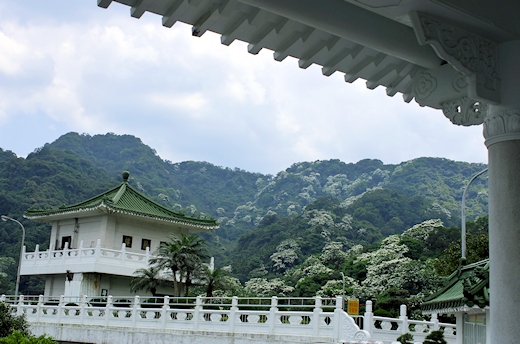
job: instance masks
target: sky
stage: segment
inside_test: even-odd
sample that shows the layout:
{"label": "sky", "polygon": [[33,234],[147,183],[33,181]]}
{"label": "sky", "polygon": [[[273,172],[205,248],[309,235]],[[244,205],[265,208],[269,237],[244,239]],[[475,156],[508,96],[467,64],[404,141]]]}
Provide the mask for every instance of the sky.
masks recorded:
{"label": "sky", "polygon": [[264,49],[257,55],[248,54],[247,43],[236,41],[229,46],[220,45],[220,37],[210,31],[200,38],[192,36],[190,26],[178,22],[170,29],[162,26],[160,17],[146,12],[141,19],[132,18],[128,7],[113,2],[108,9],[98,8],[96,0],[0,0],[0,148],[12,151],[22,157],[72,131],[91,135],[111,133],[134,135],[156,151],[161,158],[174,162],[205,161],[218,166],[243,169],[247,171],[275,174],[297,162],[336,159],[349,163],[368,158],[381,160],[386,164],[395,164],[421,157],[440,157],[458,161],[488,163],[481,126],[461,127],[453,125],[440,111],[403,102],[401,94],[389,98],[382,87],[368,91],[363,80],[348,84],[338,72],[329,77],[323,76],[318,65],[301,70],[293,57],[277,63],[273,58],[273,52]]}

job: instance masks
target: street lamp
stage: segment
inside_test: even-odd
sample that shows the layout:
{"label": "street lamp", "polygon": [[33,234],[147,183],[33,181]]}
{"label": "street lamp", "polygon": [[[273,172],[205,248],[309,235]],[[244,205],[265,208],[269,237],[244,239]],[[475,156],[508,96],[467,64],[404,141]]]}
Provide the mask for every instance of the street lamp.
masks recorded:
{"label": "street lamp", "polygon": [[466,258],[466,229],[465,206],[465,200],[468,189],[472,182],[478,177],[489,170],[487,168],[474,175],[472,178],[468,183],[465,188],[463,193],[461,209],[461,258],[464,259]]}
{"label": "street lamp", "polygon": [[21,226],[22,230],[22,239],[20,253],[18,268],[17,275],[15,290],[15,299],[17,300],[18,296],[21,268],[21,264],[23,253],[24,244],[25,236],[25,229],[23,225],[18,221],[10,217],[1,214],[1,218],[4,222],[8,220],[13,221],[17,223]]}

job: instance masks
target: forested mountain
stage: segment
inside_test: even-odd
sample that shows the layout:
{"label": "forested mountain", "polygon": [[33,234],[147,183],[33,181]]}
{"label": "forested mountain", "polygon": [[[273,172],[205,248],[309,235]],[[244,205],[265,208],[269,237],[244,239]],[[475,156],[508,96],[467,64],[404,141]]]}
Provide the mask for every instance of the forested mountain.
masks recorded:
{"label": "forested mountain", "polygon": [[[216,166],[210,163],[190,161],[175,163],[161,159],[154,150],[131,135],[92,135],[69,133],[38,149],[25,158],[20,158],[11,152],[0,149],[0,213],[22,220],[27,230],[26,243],[30,251],[37,242],[45,249],[50,231],[49,227],[21,219],[23,212],[31,207],[38,208],[71,204],[95,195],[119,183],[124,170],[131,172],[130,183],[145,194],[164,205],[193,216],[218,218],[221,227],[205,237],[218,265],[231,264],[242,282],[252,278],[279,277],[291,266],[302,263],[316,255],[323,255],[326,249],[340,244],[344,252],[363,246],[362,253],[378,249],[382,239],[394,235],[400,236],[416,225],[432,219],[440,219],[434,228],[460,226],[460,205],[463,189],[472,176],[486,167],[482,164],[474,164],[438,158],[421,158],[394,165],[386,165],[378,160],[363,160],[356,163],[346,163],[335,160],[296,163],[273,176]],[[487,179],[483,177],[475,181],[468,195],[466,214],[470,220],[487,214]],[[0,257],[17,257],[20,232],[15,223],[0,223]],[[0,263],[0,270],[11,274],[14,261],[3,259]],[[277,253],[294,250],[293,260],[290,264]],[[435,252],[442,252],[450,242],[446,240]],[[30,279],[21,287],[31,292]],[[411,246],[410,251],[419,244],[406,239]],[[451,230],[450,239],[457,238],[456,230]]]}

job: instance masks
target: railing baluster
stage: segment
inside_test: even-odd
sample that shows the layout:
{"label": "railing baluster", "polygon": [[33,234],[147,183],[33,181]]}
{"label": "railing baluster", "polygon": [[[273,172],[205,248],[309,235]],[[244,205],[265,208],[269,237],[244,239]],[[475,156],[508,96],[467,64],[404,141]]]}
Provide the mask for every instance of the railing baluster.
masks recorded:
{"label": "railing baluster", "polygon": [[278,310],[278,300],[277,296],[273,296],[271,299],[271,304],[268,321],[269,325],[269,334],[273,334],[276,322],[276,318]]}
{"label": "railing baluster", "polygon": [[318,336],[319,332],[319,326],[320,318],[322,310],[322,300],[321,296],[316,296],[315,299],[315,305],[313,311],[313,321],[312,319],[313,325],[313,334],[314,336]]}

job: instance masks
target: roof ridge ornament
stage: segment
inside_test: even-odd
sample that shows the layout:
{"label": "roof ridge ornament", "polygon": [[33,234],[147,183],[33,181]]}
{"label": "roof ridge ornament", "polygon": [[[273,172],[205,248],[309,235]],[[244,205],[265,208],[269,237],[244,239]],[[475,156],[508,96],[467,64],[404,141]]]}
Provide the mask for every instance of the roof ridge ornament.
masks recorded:
{"label": "roof ridge ornament", "polygon": [[127,183],[129,179],[130,175],[131,174],[127,171],[124,171],[122,174],[123,182]]}
{"label": "roof ridge ornament", "polygon": [[455,68],[469,78],[470,84],[468,91],[469,98],[494,104],[500,103],[500,79],[498,73],[498,44],[457,27],[429,14],[420,12],[411,12],[410,17],[418,39],[419,43],[423,45],[427,44],[431,45],[439,56],[447,61]]}

